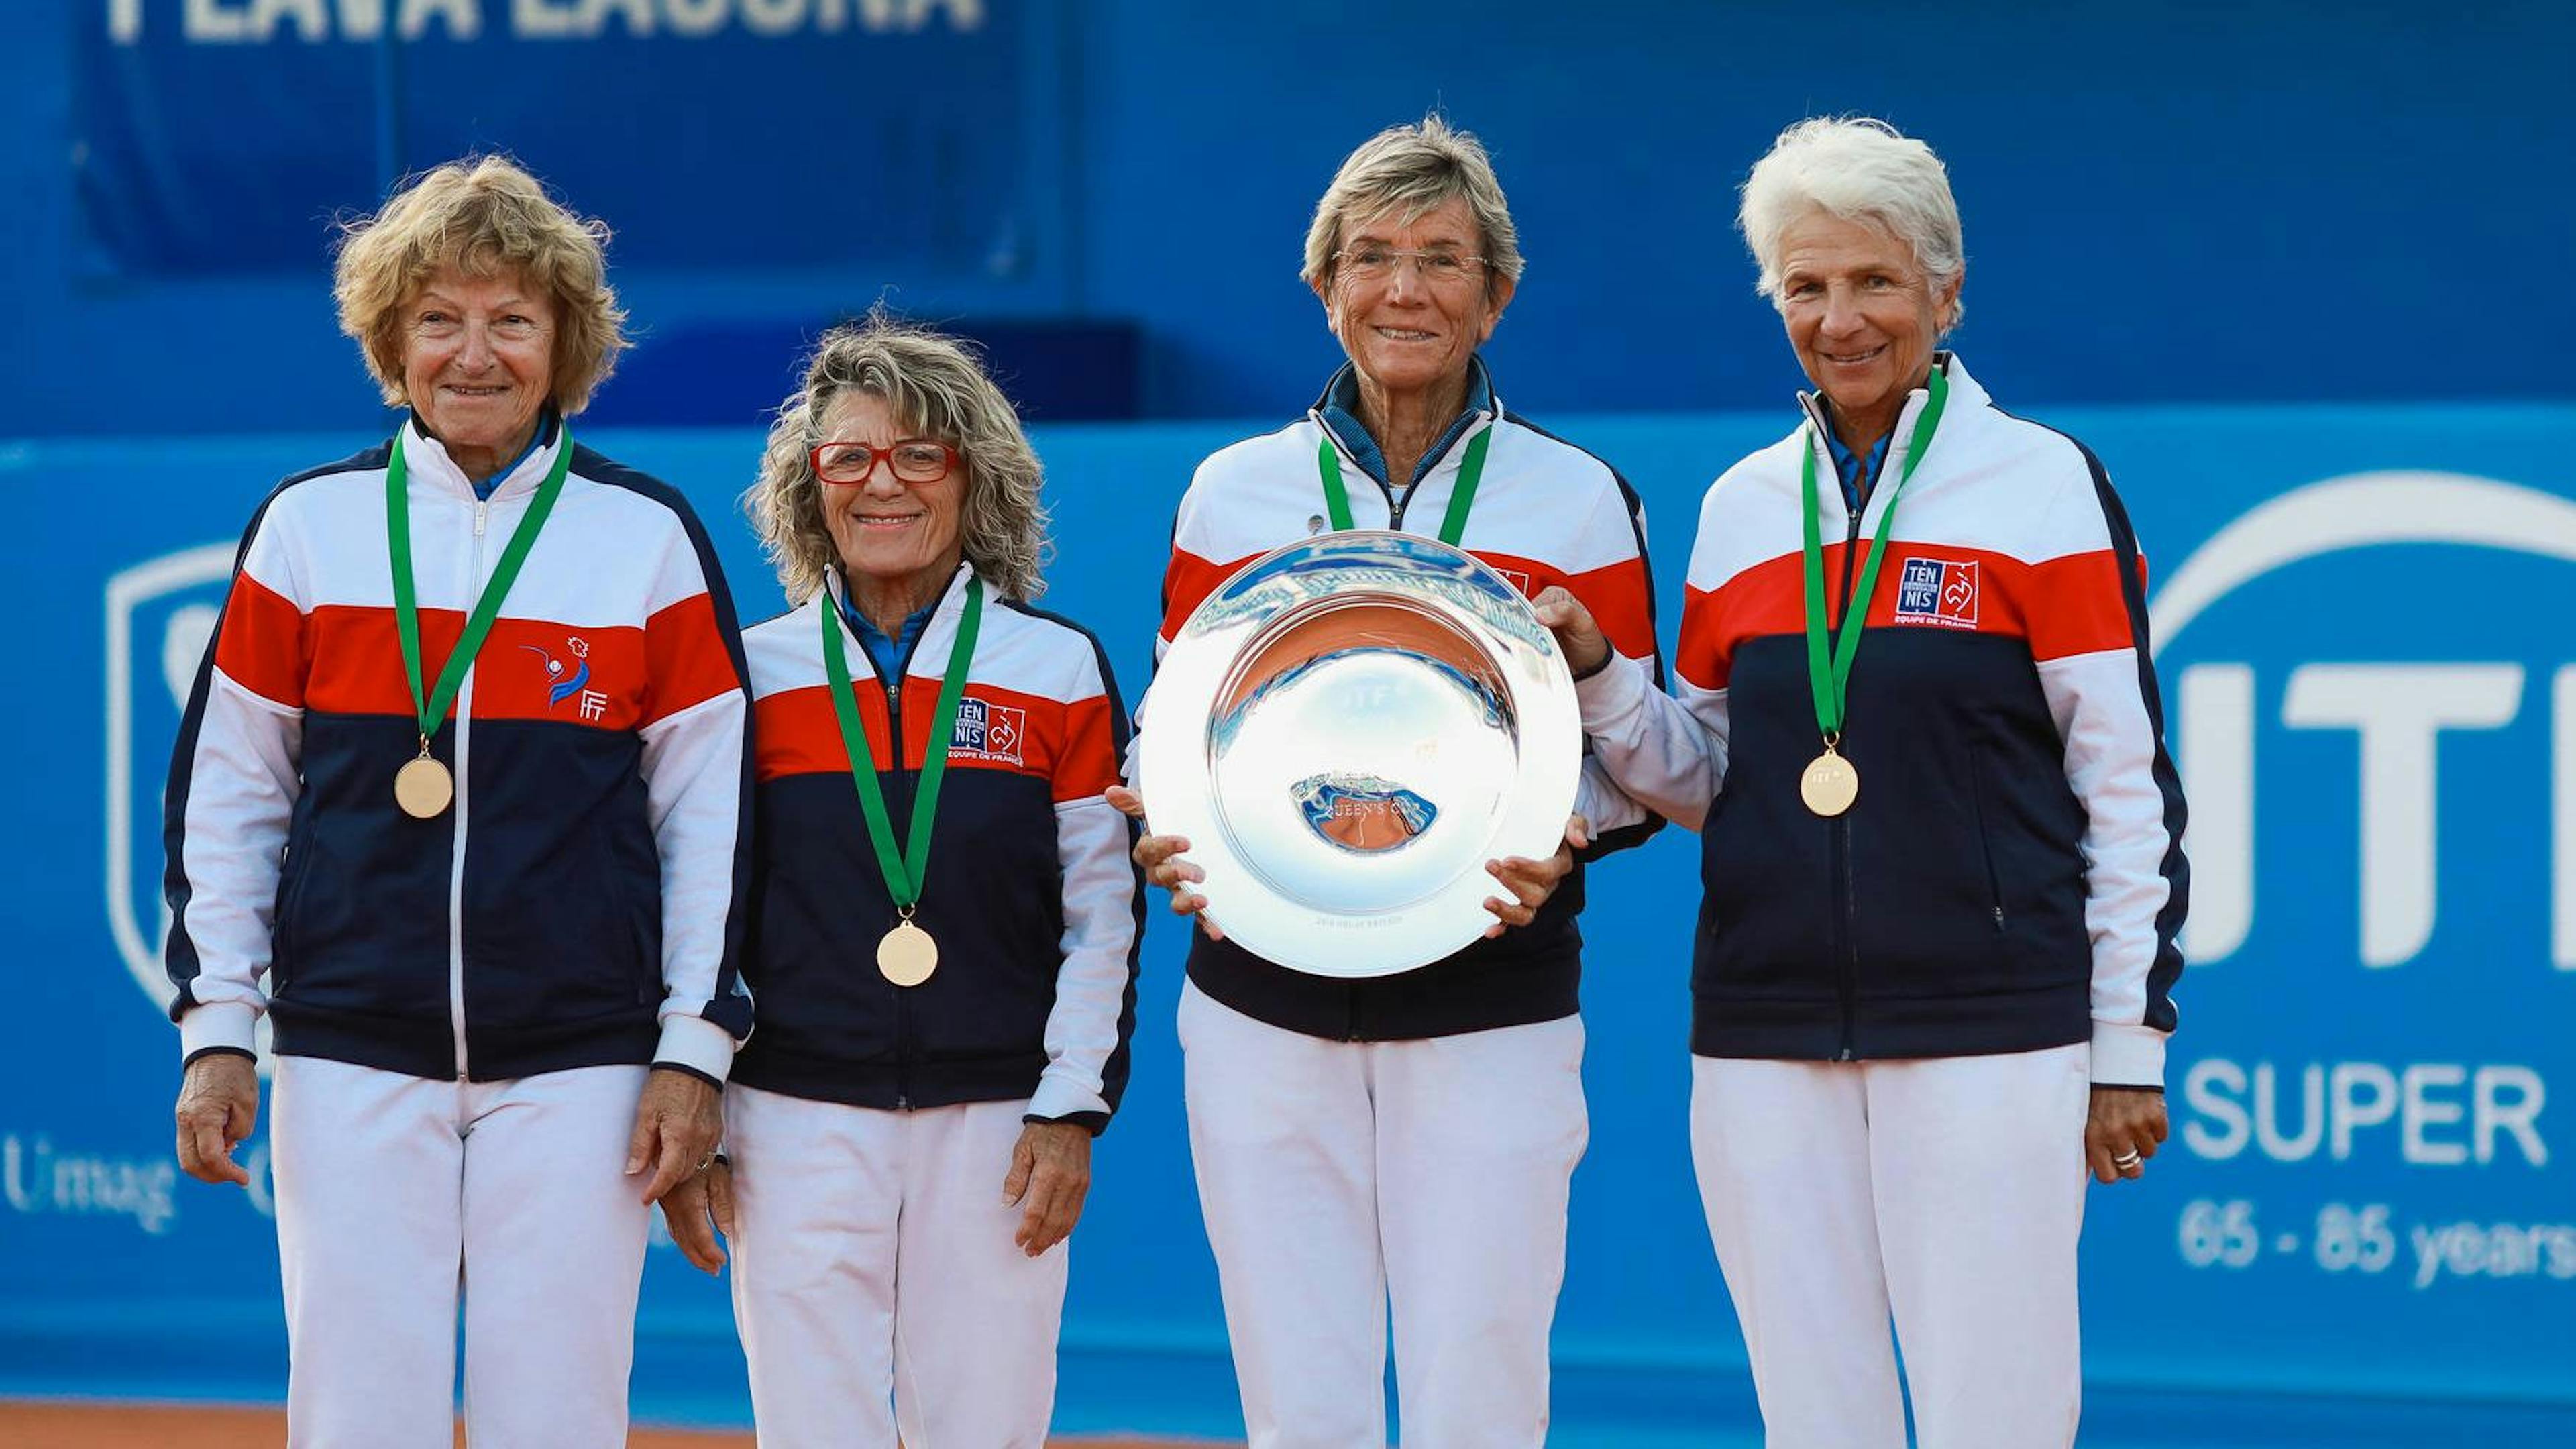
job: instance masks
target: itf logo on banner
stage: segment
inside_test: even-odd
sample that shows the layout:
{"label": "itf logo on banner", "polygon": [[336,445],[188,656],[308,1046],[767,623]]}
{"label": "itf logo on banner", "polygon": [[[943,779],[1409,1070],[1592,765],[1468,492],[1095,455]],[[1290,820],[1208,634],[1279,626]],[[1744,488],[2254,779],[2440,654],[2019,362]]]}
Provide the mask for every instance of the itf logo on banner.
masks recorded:
{"label": "itf logo on banner", "polygon": [[[2194,1276],[2176,1286],[2194,1321],[2228,1334],[2344,1333],[2357,1312],[2404,1313],[2417,1294],[2478,1295],[2477,1330],[2413,1335],[2426,1380],[2521,1369],[2534,1382],[2565,1382],[2563,1350],[2529,1327],[2576,1301],[2576,1214],[2571,1214],[2565,1082],[2576,1067],[2565,1026],[2576,1003],[2576,662],[2562,608],[2576,556],[2576,499],[2457,472],[2348,473],[2292,489],[2233,518],[2186,555],[2150,599],[2150,626],[2187,813],[2190,910],[2182,928],[2171,1108],[2190,1188],[2157,1232]],[[2351,1284],[2310,1299],[2301,1283]]]}
{"label": "itf logo on banner", "polygon": [[1903,561],[1893,622],[1931,624],[1973,629],[1977,626],[1979,595],[1978,564],[1974,561],[1954,562],[1925,558],[1908,558]]}
{"label": "itf logo on banner", "polygon": [[[155,1015],[165,1009],[172,991],[160,957],[169,919],[162,895],[162,792],[172,751],[196,673],[215,629],[235,560],[235,545],[222,542],[176,552],[125,569],[109,579],[105,591],[105,901],[109,930],[124,964]],[[263,1016],[259,1030],[264,1070],[267,1023]]]}
{"label": "itf logo on banner", "polygon": [[[2547,803],[2547,841],[2528,836],[2511,861],[2548,860],[2547,956],[2558,971],[2576,971],[2576,663],[2561,663],[2540,682],[2520,660],[2439,658],[2416,662],[2299,662],[2280,681],[2279,723],[2291,732],[2348,731],[2358,758],[2359,956],[2367,968],[2399,967],[2427,948],[2435,927],[2437,843],[2443,818]],[[2354,550],[2395,545],[2450,545],[2576,563],[2576,501],[2488,479],[2428,472],[2383,472],[2329,479],[2289,492],[2234,520],[2192,554],[2151,600],[2151,630],[2172,695],[2170,726],[2190,812],[2191,910],[2182,941],[2188,959],[2207,963],[2244,946],[2256,915],[2256,666],[2200,659],[2172,671],[2173,641],[2228,596],[2275,573]],[[2459,588],[2435,588],[2425,573],[2409,570],[2415,600],[2400,614],[2374,614],[2373,643],[2409,624],[2451,643],[2502,651],[2491,624],[2529,618],[2543,637],[2565,638],[2555,607],[2532,600],[2502,615],[2475,609],[2473,580],[2494,581],[2512,562],[2475,563]],[[2504,730],[2535,708],[2549,715],[2545,757],[2520,761],[2505,789],[2482,780],[2451,800],[2442,799],[2443,762],[2478,732]],[[2374,591],[2395,576],[2376,562],[2368,574]],[[2460,601],[2446,620],[2441,600]]]}

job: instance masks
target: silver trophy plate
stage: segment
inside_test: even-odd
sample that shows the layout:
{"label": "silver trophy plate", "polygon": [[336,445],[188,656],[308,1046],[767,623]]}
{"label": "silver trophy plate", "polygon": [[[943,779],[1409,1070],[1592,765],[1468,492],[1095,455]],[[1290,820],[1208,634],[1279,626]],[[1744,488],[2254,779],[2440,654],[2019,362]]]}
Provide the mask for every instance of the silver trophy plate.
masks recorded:
{"label": "silver trophy plate", "polygon": [[1483,867],[1489,859],[1554,854],[1574,803],[1581,756],[1579,713],[1569,673],[1552,637],[1511,583],[1463,551],[1429,538],[1385,531],[1345,531],[1307,539],[1249,563],[1201,603],[1166,651],[1142,715],[1137,778],[1152,832],[1188,837],[1210,920],[1253,954],[1303,972],[1346,979],[1393,974],[1431,964],[1470,943],[1496,922],[1481,902],[1508,893]]}

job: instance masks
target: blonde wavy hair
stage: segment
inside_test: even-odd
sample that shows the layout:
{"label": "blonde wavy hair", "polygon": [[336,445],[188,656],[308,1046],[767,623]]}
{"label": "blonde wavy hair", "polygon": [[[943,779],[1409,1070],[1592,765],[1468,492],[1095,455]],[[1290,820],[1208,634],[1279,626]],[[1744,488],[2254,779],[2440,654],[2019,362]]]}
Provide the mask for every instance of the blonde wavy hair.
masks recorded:
{"label": "blonde wavy hair", "polygon": [[506,156],[468,157],[424,172],[401,187],[377,213],[342,222],[334,288],[342,331],[356,341],[387,405],[410,405],[404,385],[403,311],[431,276],[449,267],[475,279],[511,274],[552,296],[557,317],[551,364],[551,403],[565,416],[581,412],[628,342],[622,331],[626,318],[605,278],[604,247],[611,233],[603,221],[579,218],[548,196],[541,182]]}
{"label": "blonde wavy hair", "polygon": [[821,431],[838,397],[850,391],[881,399],[903,431],[948,443],[957,450],[966,477],[960,531],[965,558],[1003,597],[1029,602],[1044,592],[1042,569],[1052,551],[1041,493],[1044,472],[1013,407],[966,345],[957,339],[893,319],[881,308],[825,333],[808,360],[802,387],[782,403],[768,437],[758,477],[741,502],[791,602],[800,605],[813,595],[839,560],[822,513],[822,484],[812,470],[809,452],[826,440]]}

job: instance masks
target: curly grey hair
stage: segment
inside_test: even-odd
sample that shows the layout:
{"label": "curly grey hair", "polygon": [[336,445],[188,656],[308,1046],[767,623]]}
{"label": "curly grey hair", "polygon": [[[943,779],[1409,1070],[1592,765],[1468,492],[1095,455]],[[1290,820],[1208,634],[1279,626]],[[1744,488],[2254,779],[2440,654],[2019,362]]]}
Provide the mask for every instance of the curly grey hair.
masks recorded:
{"label": "curly grey hair", "polygon": [[[1866,117],[1817,117],[1784,130],[1743,183],[1739,225],[1760,268],[1757,290],[1780,306],[1780,248],[1785,231],[1807,212],[1820,209],[1845,220],[1876,222],[1909,247],[1935,295],[1950,289],[1964,271],[1964,247],[1958,210],[1943,163],[1924,141],[1906,136],[1884,121]],[[1965,305],[1955,299],[1941,329],[1956,327]]]}
{"label": "curly grey hair", "polygon": [[1485,148],[1474,134],[1455,129],[1434,113],[1415,124],[1388,128],[1364,142],[1345,159],[1316,208],[1306,240],[1303,278],[1318,288],[1331,278],[1344,227],[1391,213],[1407,225],[1454,198],[1465,198],[1481,233],[1480,251],[1488,266],[1488,288],[1496,276],[1517,283],[1525,266],[1508,204]]}
{"label": "curly grey hair", "polygon": [[809,452],[825,440],[821,430],[837,398],[851,390],[883,400],[902,429],[951,444],[959,454],[966,478],[960,530],[964,557],[1004,597],[1028,602],[1045,590],[1041,571],[1052,551],[1041,487],[1044,473],[1013,408],[967,345],[954,338],[896,320],[879,307],[858,322],[841,324],[824,335],[809,358],[802,387],[782,403],[768,437],[758,478],[742,497],[743,506],[792,603],[800,605],[820,589],[838,557],[822,514],[822,484],[812,470]]}

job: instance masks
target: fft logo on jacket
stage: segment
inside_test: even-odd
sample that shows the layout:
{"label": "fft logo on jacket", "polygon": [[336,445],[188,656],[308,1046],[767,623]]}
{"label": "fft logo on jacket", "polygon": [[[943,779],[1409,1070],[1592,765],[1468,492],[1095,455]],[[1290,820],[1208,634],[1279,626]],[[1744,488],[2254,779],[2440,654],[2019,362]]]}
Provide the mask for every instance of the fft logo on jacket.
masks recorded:
{"label": "fft logo on jacket", "polygon": [[610,697],[605,692],[587,687],[592,679],[589,662],[590,644],[580,636],[567,636],[564,648],[570,665],[547,650],[533,645],[519,645],[523,651],[537,655],[543,665],[547,690],[548,713],[569,698],[577,698],[577,712],[580,719],[594,722],[603,719]]}

